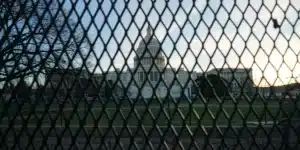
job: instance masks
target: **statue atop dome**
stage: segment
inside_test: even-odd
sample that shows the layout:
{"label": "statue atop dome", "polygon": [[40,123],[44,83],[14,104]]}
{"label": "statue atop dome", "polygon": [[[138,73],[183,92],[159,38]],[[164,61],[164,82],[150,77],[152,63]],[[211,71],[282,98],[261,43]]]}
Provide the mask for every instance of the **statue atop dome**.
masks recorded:
{"label": "statue atop dome", "polygon": [[151,24],[148,24],[147,33],[147,35],[152,35],[152,29],[150,25]]}

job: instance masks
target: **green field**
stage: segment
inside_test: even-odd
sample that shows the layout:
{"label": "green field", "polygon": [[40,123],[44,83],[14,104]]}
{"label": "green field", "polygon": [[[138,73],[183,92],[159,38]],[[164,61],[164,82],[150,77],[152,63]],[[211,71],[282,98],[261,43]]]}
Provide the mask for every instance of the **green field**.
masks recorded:
{"label": "green field", "polygon": [[8,108],[1,111],[5,112],[3,117],[0,121],[1,124],[8,124],[21,125],[28,124],[35,125],[33,124],[52,125],[83,125],[108,126],[112,125],[117,126],[122,126],[126,125],[137,126],[141,125],[150,126],[156,125],[165,126],[170,124],[179,126],[187,124],[188,125],[211,125],[215,124],[222,125],[243,125],[244,123],[253,122],[276,121],[281,119],[284,117],[283,112],[288,111],[289,108],[281,108],[279,104],[275,102],[269,103],[266,105],[262,103],[258,103],[250,104],[246,102],[235,104],[227,102],[222,105],[218,103],[204,104],[196,104],[190,105],[187,103],[164,105],[153,104],[147,105],[140,104],[133,107],[129,104],[125,105],[108,104],[106,105],[98,104],[86,105],[80,104],[77,106],[70,104],[65,105],[61,110],[56,103],[48,107],[41,105],[31,105],[27,104],[21,107],[18,105],[12,105]]}

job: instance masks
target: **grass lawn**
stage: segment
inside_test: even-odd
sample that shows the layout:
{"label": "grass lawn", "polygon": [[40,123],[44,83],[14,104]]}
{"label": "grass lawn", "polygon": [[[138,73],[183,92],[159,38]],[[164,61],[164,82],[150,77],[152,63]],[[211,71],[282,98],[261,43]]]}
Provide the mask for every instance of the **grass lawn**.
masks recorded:
{"label": "grass lawn", "polygon": [[[264,120],[273,121],[280,120],[281,118],[282,111],[278,104],[274,102],[265,106],[261,103],[250,105],[246,102],[236,105],[228,102],[222,105],[218,103],[205,105],[201,104],[188,105],[188,103],[179,104],[177,108],[173,103],[168,108],[168,104],[161,107],[160,105],[150,105],[147,107],[144,105],[136,105],[134,110],[130,105],[123,105],[120,107],[110,104],[105,107],[101,105],[90,105],[91,111],[87,112],[87,107],[80,105],[77,110],[71,105],[63,107],[64,108],[61,114],[57,105],[50,106],[48,110],[43,106],[34,107],[29,105],[25,107],[8,108],[10,114],[0,120],[1,125],[11,123],[18,125],[23,124],[36,124],[40,123],[50,125],[52,121],[55,124],[67,124],[76,125],[80,124],[105,126],[110,125],[120,126],[127,125],[137,126],[142,124],[148,126],[158,125],[163,126],[170,124],[179,126],[184,124],[193,125],[214,125],[212,124],[225,125],[231,124],[234,125],[242,125],[247,122],[266,121]],[[28,122],[21,119],[22,114]],[[14,115],[18,117],[13,120],[11,119]],[[42,118],[44,113],[48,114]],[[58,118],[56,123],[54,118]],[[167,119],[169,115],[171,119]],[[12,111],[17,110],[19,111]]]}

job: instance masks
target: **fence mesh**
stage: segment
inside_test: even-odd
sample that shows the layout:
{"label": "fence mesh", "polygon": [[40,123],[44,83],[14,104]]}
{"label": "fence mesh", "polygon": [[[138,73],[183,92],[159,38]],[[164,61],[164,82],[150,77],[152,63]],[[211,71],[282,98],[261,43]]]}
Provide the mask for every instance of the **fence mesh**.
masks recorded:
{"label": "fence mesh", "polygon": [[1,149],[251,149],[298,149],[299,123],[298,105],[300,89],[299,81],[300,73],[299,49],[300,35],[299,20],[300,0],[268,0],[208,1],[200,0],[170,1],[133,0],[129,1],[116,0],[1,0],[0,5],[0,74],[1,89],[0,120]]}

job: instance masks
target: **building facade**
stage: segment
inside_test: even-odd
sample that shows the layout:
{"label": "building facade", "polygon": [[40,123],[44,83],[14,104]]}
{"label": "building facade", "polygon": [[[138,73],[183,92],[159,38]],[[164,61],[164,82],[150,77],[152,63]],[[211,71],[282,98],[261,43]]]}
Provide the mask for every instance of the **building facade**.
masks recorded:
{"label": "building facade", "polygon": [[181,68],[180,69],[168,68],[166,66],[166,60],[164,56],[162,51],[160,42],[153,36],[152,29],[148,25],[147,34],[140,43],[136,51],[136,55],[134,58],[134,67],[129,69],[125,71],[120,72],[119,70],[115,71],[107,72],[106,75],[107,80],[112,80],[113,82],[117,82],[117,84],[125,89],[124,91],[129,98],[136,99],[147,99],[155,97],[158,98],[164,98],[167,96],[172,96],[173,98],[177,98],[190,97],[192,85],[197,76],[197,72],[188,72]]}
{"label": "building facade", "polygon": [[[136,55],[134,58],[134,66],[125,71],[118,69],[115,71],[108,71],[101,74],[92,75],[93,84],[91,85],[87,84],[90,77],[87,71],[73,70],[55,70],[54,74],[49,73],[49,79],[52,83],[47,86],[58,86],[62,79],[65,84],[60,85],[60,95],[65,95],[71,92],[74,95],[78,95],[78,91],[86,86],[89,86],[85,93],[95,96],[97,92],[105,97],[105,89],[108,89],[104,85],[109,85],[109,91],[113,93],[107,94],[113,97],[122,99],[126,98],[135,99],[143,99],[158,98],[163,99],[167,97],[169,98],[182,99],[192,97],[193,90],[195,86],[195,81],[201,74],[197,72],[186,71],[182,68],[176,69],[167,67],[167,61],[161,48],[161,43],[153,36],[153,32],[150,26],[148,26],[147,33],[145,37],[140,42],[136,51]],[[208,72],[208,74],[218,74],[222,77],[227,80],[234,95],[238,95],[243,92],[244,93],[250,94],[253,88],[252,79],[252,69],[237,69],[223,68],[219,69],[217,68]],[[78,90],[69,90],[76,81],[82,81],[81,83],[77,83],[76,86]],[[100,88],[93,85],[102,85]]]}
{"label": "building facade", "polygon": [[[155,38],[153,36],[152,30],[150,26],[148,26],[147,33],[145,37],[141,40],[136,51],[136,55],[134,58],[134,67],[129,69],[125,71],[121,71],[118,69],[115,71],[107,72],[106,75],[107,80],[111,80],[117,83],[120,87],[125,89],[124,92],[126,96],[133,99],[137,99],[142,98],[146,99],[155,97],[160,98],[164,98],[167,96],[171,96],[174,98],[182,99],[183,98],[192,96],[192,89],[194,88],[195,80],[202,74],[195,72],[190,72],[185,70],[181,68],[177,69],[171,68],[167,68],[166,64],[166,60],[163,53],[160,42]],[[209,71],[208,74],[218,74],[222,77],[228,81],[231,90],[233,95],[237,96],[242,94],[252,95],[253,89],[253,84],[252,69],[244,68],[217,68]]]}
{"label": "building facade", "polygon": [[214,74],[218,75],[226,80],[227,80],[229,86],[233,95],[236,96],[238,96],[242,94],[245,94],[249,96],[252,96],[254,91],[254,85],[253,80],[252,69],[248,68],[216,68],[209,71],[208,70],[208,74]]}
{"label": "building facade", "polygon": [[[143,99],[158,98],[162,99],[171,97],[177,99],[182,99],[191,97],[195,86],[195,80],[202,74],[195,72],[187,71],[182,68],[176,69],[167,67],[167,61],[161,48],[161,43],[153,36],[153,32],[149,24],[146,36],[141,40],[136,51],[136,55],[134,58],[134,66],[125,71],[120,70],[104,72],[103,74],[95,74],[91,77],[86,70],[81,70],[75,69],[71,70],[65,69],[55,69],[47,72],[47,79],[51,81],[46,87],[54,89],[59,86],[59,91],[57,97],[62,96],[71,95],[80,97],[80,93],[95,96],[100,95],[104,97],[107,90],[113,92],[107,95],[112,97],[122,99],[126,98],[135,99]],[[228,81],[230,88],[234,95],[239,95],[242,93],[251,94],[253,86],[252,77],[252,69],[243,69],[239,68],[235,69],[227,68],[217,68],[208,72],[208,74],[218,74]],[[109,89],[104,85],[110,85]],[[82,91],[83,88],[87,90]],[[60,84],[63,80],[64,83]]]}

